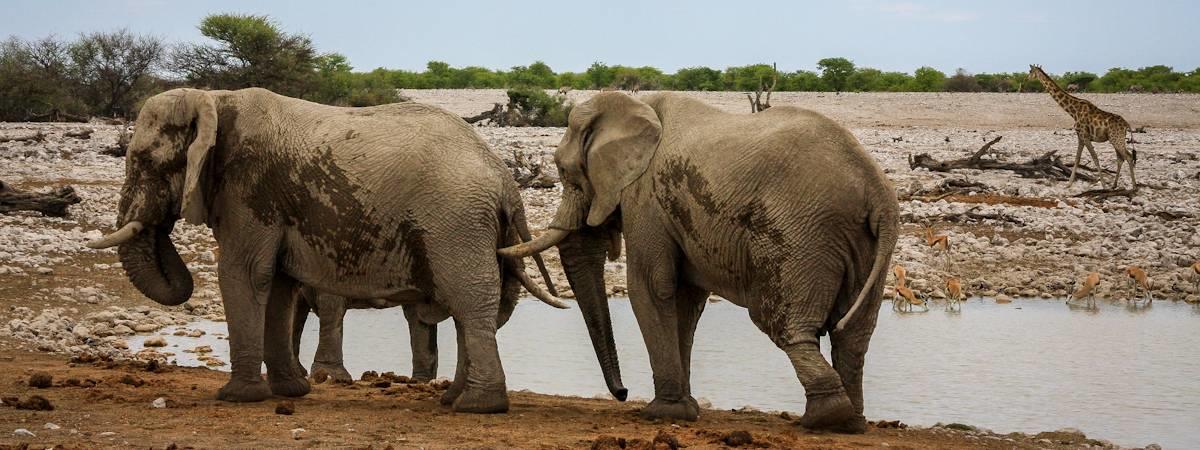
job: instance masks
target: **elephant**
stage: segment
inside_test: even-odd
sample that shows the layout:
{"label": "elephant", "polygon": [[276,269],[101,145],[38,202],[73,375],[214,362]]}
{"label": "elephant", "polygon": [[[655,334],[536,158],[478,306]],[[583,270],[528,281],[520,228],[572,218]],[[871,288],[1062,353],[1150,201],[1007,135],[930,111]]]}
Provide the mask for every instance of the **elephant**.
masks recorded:
{"label": "elephant", "polygon": [[[261,401],[273,395],[303,396],[311,390],[293,350],[294,293],[298,283],[334,295],[443,307],[456,322],[462,359],[448,394],[455,411],[482,413],[506,412],[509,405],[495,335],[501,306],[517,296],[521,285],[542,302],[566,308],[553,294],[539,287],[524,271],[523,259],[498,257],[495,250],[530,239],[519,189],[504,164],[462,119],[437,107],[410,102],[363,108],[332,107],[282,96],[261,88],[232,91],[173,89],[147,99],[139,112],[136,131],[126,155],[126,176],[119,200],[116,231],[88,244],[91,248],[115,247],[128,279],[142,294],[163,305],[180,305],[191,297],[194,282],[169,235],[178,219],[209,226],[220,249],[217,272],[227,320],[232,363],[230,380],[217,392],[217,399],[236,402]],[[266,381],[260,370],[266,362]]]}
{"label": "elephant", "polygon": [[[663,93],[636,99],[621,93],[601,93],[574,108],[554,158],[563,180],[562,200],[548,229],[532,241],[499,250],[506,257],[529,256],[555,245],[601,361],[611,365],[611,324],[604,285],[603,259],[618,257],[623,239],[627,245],[627,284],[631,303],[649,355],[653,375],[654,399],[639,412],[642,417],[695,420],[700,413],[690,385],[691,350],[697,322],[712,292],[748,310],[751,321],[788,355],[807,396],[806,409],[799,423],[806,428],[859,433],[866,431],[861,385],[865,354],[876,323],[885,277],[898,236],[899,206],[893,187],[875,162],[848,130],[814,111],[779,106],[751,115],[725,113],[694,99]],[[832,345],[832,367],[819,352],[819,338],[828,332]]]}
{"label": "elephant", "polygon": [[[334,295],[321,293],[310,287],[300,287],[297,293],[298,299],[293,326],[293,351],[298,355],[300,341],[310,310],[317,315],[320,323],[318,344],[311,370],[312,377],[322,379],[327,377],[339,382],[349,382],[353,380],[352,375],[345,369],[342,350],[343,324],[345,312],[349,309],[375,309],[401,306],[408,325],[412,359],[412,378],[419,381],[429,381],[437,377],[438,359],[437,325],[450,316],[445,309],[432,304],[425,305],[399,304],[382,299],[349,299]],[[515,303],[507,302],[500,305],[500,315],[497,319],[497,328],[502,327],[507,321],[515,307]],[[516,300],[512,298],[501,298],[505,300]]]}

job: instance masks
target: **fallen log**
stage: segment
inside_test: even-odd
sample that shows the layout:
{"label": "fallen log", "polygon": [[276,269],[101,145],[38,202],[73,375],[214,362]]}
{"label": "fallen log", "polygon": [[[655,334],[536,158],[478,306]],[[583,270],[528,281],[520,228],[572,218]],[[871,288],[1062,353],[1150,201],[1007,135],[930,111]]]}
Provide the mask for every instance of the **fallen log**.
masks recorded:
{"label": "fallen log", "polygon": [[35,134],[31,135],[14,137],[0,137],[0,143],[13,142],[43,142],[47,136],[43,132],[39,130]]}
{"label": "fallen log", "polygon": [[77,195],[72,186],[64,186],[45,193],[19,191],[0,180],[0,213],[7,214],[11,212],[26,210],[39,212],[46,216],[61,217],[67,215],[67,207],[81,202],[81,198]]}
{"label": "fallen log", "polygon": [[941,214],[936,216],[919,218],[911,213],[906,213],[902,214],[900,220],[904,223],[910,223],[923,222],[932,219],[945,222],[964,223],[971,222],[978,223],[986,220],[990,220],[1015,224],[1021,226],[1025,225],[1024,221],[1016,217],[1002,213],[980,213],[975,211],[981,207],[977,206],[969,209],[961,213],[955,213]]}
{"label": "fallen log", "polygon": [[1095,189],[1082,192],[1076,195],[1077,198],[1085,198],[1089,200],[1096,201],[1114,197],[1124,197],[1131,200],[1136,191],[1131,189]]}
{"label": "fallen log", "polygon": [[[1020,163],[1014,163],[982,158],[990,150],[993,145],[1001,140],[1002,136],[994,139],[985,144],[968,158],[940,161],[925,153],[908,157],[910,169],[924,168],[931,171],[944,172],[960,169],[995,170],[1005,170],[1014,172],[1025,178],[1043,178],[1059,180],[1068,180],[1072,169],[1062,162],[1060,157],[1055,156],[1056,151],[1051,151],[1026,162]],[[1076,177],[1084,181],[1095,181],[1093,176],[1083,173],[1077,173]]]}

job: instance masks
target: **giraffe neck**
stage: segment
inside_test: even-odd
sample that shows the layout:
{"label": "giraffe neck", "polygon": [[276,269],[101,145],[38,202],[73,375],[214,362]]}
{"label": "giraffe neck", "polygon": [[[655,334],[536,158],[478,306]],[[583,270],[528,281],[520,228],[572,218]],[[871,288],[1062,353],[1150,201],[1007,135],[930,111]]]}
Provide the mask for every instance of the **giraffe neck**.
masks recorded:
{"label": "giraffe neck", "polygon": [[1037,78],[1042,84],[1046,90],[1059,105],[1074,118],[1076,116],[1076,112],[1082,110],[1082,105],[1083,101],[1069,94],[1061,88],[1044,72],[1039,70],[1037,74]]}

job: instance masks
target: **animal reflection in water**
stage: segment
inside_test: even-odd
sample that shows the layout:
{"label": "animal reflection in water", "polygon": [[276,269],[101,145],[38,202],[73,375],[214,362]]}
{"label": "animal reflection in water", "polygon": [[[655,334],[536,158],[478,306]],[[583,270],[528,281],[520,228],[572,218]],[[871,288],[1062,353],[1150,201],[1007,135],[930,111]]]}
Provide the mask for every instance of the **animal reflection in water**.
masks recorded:
{"label": "animal reflection in water", "polygon": [[[1100,276],[1098,272],[1090,272],[1083,281],[1082,286],[1072,293],[1066,302],[1069,306],[1081,306],[1087,309],[1096,309],[1094,290],[1100,281]],[[1080,301],[1084,302],[1080,305]]]}

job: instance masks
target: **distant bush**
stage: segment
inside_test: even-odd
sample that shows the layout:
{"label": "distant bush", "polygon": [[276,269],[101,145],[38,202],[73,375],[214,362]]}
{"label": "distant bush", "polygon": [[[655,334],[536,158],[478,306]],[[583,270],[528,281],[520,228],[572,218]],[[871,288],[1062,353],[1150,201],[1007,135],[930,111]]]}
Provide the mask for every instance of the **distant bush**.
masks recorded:
{"label": "distant bush", "polygon": [[572,106],[563,97],[551,96],[541,89],[531,88],[508,89],[507,94],[509,101],[509,107],[518,111],[528,120],[530,126],[553,127],[565,127]]}
{"label": "distant bush", "polygon": [[979,92],[983,89],[977,79],[960,67],[956,71],[955,75],[946,80],[944,85],[944,89],[949,92]]}

